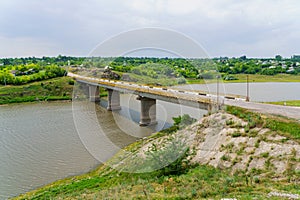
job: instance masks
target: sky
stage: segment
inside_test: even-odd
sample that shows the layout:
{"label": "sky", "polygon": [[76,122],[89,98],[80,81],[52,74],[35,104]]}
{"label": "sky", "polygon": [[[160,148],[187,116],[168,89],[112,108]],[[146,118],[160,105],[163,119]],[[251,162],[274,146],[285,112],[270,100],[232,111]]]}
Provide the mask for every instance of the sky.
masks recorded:
{"label": "sky", "polygon": [[190,38],[202,46],[208,56],[213,57],[227,56],[232,57],[238,57],[244,55],[248,57],[273,57],[278,54],[284,57],[289,57],[295,54],[300,55],[300,0],[165,0],[86,0],[82,1],[72,0],[0,0],[0,57],[21,57],[36,56],[34,57],[65,55],[74,56],[88,56],[95,47],[110,38],[124,32],[137,29],[153,27],[161,29],[173,30]]}

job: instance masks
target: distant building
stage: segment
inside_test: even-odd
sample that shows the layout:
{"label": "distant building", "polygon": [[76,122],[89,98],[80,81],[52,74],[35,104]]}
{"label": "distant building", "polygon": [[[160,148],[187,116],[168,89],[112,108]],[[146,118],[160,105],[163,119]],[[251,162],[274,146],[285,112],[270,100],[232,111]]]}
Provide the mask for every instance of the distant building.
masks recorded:
{"label": "distant building", "polygon": [[287,68],[287,65],[286,64],[282,64],[282,68],[285,69]]}
{"label": "distant building", "polygon": [[296,60],[300,60],[300,55],[293,55],[291,59]]}
{"label": "distant building", "polygon": [[295,71],[296,70],[292,67],[288,67],[290,68],[287,70],[287,73],[290,73]]}

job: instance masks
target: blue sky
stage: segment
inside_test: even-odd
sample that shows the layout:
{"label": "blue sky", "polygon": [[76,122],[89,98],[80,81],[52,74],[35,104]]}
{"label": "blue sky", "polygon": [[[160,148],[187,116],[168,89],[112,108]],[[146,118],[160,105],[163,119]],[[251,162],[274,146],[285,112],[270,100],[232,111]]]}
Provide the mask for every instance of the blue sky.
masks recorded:
{"label": "blue sky", "polygon": [[0,57],[49,56],[65,55],[82,56],[87,56],[98,44],[111,37],[122,32],[134,29],[149,27],[165,28],[177,31],[190,37],[202,45],[210,57],[227,56],[237,56],[246,55],[250,57],[274,57],[277,53],[287,58],[294,54],[300,54],[300,1],[296,0],[206,0],[113,0],[109,1],[101,0],[87,0],[83,1],[69,0],[2,0],[0,4]]}

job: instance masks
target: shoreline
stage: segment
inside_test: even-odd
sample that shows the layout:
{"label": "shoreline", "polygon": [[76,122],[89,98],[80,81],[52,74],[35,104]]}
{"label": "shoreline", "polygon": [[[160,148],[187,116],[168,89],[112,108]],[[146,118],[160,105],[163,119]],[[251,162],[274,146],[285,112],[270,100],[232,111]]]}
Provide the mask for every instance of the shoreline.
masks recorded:
{"label": "shoreline", "polygon": [[39,104],[48,103],[68,103],[72,102],[72,99],[68,100],[57,100],[41,101],[31,101],[19,102],[15,102],[3,104],[0,104],[0,108],[1,106],[5,107],[3,106],[18,105],[28,104],[32,104],[41,103]]}
{"label": "shoreline", "polygon": [[71,78],[67,77],[58,77],[56,78],[39,81],[23,85],[14,85],[0,86],[0,105],[16,103],[34,102],[53,101],[57,101],[72,100],[73,86],[74,82]]}
{"label": "shoreline", "polygon": [[65,98],[61,97],[63,98],[51,99],[53,98],[49,99],[46,99],[47,97],[46,98],[45,96],[45,100],[41,100],[25,101],[18,101],[12,100],[12,102],[6,102],[2,104],[0,104],[0,106],[5,106],[17,104],[35,103],[45,103],[49,102],[47,103],[54,102],[72,102],[72,99],[70,98]]}

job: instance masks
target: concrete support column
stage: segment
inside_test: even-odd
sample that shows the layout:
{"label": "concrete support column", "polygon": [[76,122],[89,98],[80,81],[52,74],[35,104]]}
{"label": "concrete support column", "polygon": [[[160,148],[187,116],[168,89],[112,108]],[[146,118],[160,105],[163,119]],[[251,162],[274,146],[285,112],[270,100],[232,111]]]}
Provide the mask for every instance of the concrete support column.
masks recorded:
{"label": "concrete support column", "polygon": [[83,83],[79,82],[81,91],[84,92],[82,93],[88,97],[89,95],[89,86],[85,83]]}
{"label": "concrete support column", "polygon": [[100,100],[100,93],[99,86],[89,85],[89,101],[92,102],[99,102]]}
{"label": "concrete support column", "polygon": [[138,96],[136,99],[141,101],[141,106],[140,123],[139,121],[140,126],[146,126],[150,125],[155,124],[157,123],[156,118],[156,99],[147,98],[147,97]]}
{"label": "concrete support column", "polygon": [[119,110],[121,109],[120,104],[120,93],[118,91],[110,89],[107,89],[108,93],[108,105],[107,110],[111,111],[115,110]]}

